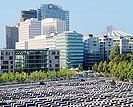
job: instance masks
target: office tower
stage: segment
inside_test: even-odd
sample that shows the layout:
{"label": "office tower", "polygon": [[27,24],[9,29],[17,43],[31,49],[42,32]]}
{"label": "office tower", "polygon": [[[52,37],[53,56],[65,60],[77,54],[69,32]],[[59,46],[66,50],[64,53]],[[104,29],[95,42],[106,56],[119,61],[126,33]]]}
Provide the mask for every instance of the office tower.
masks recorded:
{"label": "office tower", "polygon": [[41,71],[46,71],[46,72],[50,70],[59,71],[60,68],[59,55],[60,54],[58,50],[41,49],[0,49],[0,58],[1,56],[0,65],[0,75],[5,72],[11,73],[10,72],[16,73],[14,72],[20,72],[24,71],[29,73],[34,71],[38,71],[43,70]]}
{"label": "office tower", "polygon": [[18,30],[19,24],[15,24],[17,25],[6,25],[5,28],[5,48],[8,49],[15,49],[15,43],[18,42]]}
{"label": "office tower", "polygon": [[38,10],[37,12],[38,16],[38,20],[43,20],[45,18],[56,18],[60,19],[64,21],[66,21],[66,29],[68,32],[69,28],[69,11],[67,10],[62,9],[62,6],[58,5],[48,4],[41,4],[41,6]]}
{"label": "office tower", "polygon": [[38,19],[32,18],[31,19],[27,19],[26,21],[20,23],[19,32],[19,42],[34,38],[34,36],[41,35],[41,21],[36,20]]}
{"label": "office tower", "polygon": [[113,51],[113,39],[108,37],[109,36],[99,36],[100,47],[101,61],[107,61],[108,64],[109,60],[109,56],[111,51]]}
{"label": "office tower", "polygon": [[30,40],[28,39],[32,39],[36,36],[41,35],[41,21],[36,20],[38,19],[33,18],[29,19],[28,19],[23,22],[20,23],[19,32],[19,42],[16,43],[16,49],[27,49],[23,47],[27,47],[25,46],[27,45],[25,41]]}
{"label": "office tower", "polygon": [[42,20],[42,35],[48,35],[48,36],[52,33],[57,33],[55,34],[62,33],[65,31],[66,31],[66,22],[60,19],[52,18],[46,18]]}
{"label": "office tower", "polygon": [[23,22],[28,19],[33,18],[37,18],[37,10],[21,10],[21,16],[20,21]]}
{"label": "office tower", "polygon": [[83,65],[83,36],[80,34],[74,31],[69,31],[67,32],[66,32],[56,35],[55,38],[56,49],[59,50],[60,50],[60,65],[63,69],[68,68],[73,68],[71,67],[77,68],[79,64],[82,65]]}
{"label": "office tower", "polygon": [[120,37],[115,37],[111,38],[113,39],[113,45],[115,46],[117,43],[119,46],[119,50],[120,54],[125,53],[126,53],[130,52],[129,47],[129,39],[122,37],[118,36]]}
{"label": "office tower", "polygon": [[89,69],[90,70],[95,63],[99,63],[100,61],[100,47],[99,38],[97,37],[92,36],[94,35],[89,35],[87,36],[86,34],[87,38],[84,42],[84,70],[88,70]]}

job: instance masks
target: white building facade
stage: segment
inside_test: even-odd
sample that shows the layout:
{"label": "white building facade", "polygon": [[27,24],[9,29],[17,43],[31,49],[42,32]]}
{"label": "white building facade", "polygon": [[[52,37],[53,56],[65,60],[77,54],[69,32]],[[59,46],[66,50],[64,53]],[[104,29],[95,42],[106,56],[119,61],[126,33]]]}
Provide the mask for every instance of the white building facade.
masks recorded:
{"label": "white building facade", "polygon": [[41,21],[36,20],[38,19],[32,18],[31,19],[27,19],[26,21],[20,23],[19,32],[19,42],[16,42],[16,49],[27,49],[26,42],[27,40],[32,39],[36,36],[39,35],[41,35]]}
{"label": "white building facade", "polygon": [[56,34],[61,33],[65,31],[66,31],[66,22],[60,19],[54,18],[46,18],[42,20],[42,35],[50,35],[52,33],[58,33]]}

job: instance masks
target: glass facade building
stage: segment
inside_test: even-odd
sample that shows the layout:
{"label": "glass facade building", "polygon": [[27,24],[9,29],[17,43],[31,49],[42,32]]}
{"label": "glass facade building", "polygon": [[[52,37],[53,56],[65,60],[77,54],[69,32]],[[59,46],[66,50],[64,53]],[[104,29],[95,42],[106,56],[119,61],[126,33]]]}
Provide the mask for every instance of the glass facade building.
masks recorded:
{"label": "glass facade building", "polygon": [[95,63],[99,63],[100,61],[100,47],[99,38],[98,37],[88,36],[88,40],[87,38],[84,42],[84,70],[88,70],[89,69],[90,70]]}
{"label": "glass facade building", "polygon": [[38,8],[37,13],[38,17],[37,15],[39,21],[43,20],[45,18],[56,18],[60,19],[64,21],[66,21],[66,29],[68,32],[69,28],[69,11],[67,10],[61,9],[63,8],[59,5],[47,4],[41,4],[41,6],[42,7]]}
{"label": "glass facade building", "polygon": [[15,69],[15,71],[23,71],[30,72],[34,71],[38,70],[36,71],[42,70],[46,71],[48,70],[47,65],[47,50],[15,50],[14,53]]}
{"label": "glass facade building", "polygon": [[28,19],[33,18],[37,18],[37,10],[21,10],[21,14],[20,21],[23,22]]}
{"label": "glass facade building", "polygon": [[77,68],[79,64],[82,65],[83,65],[83,36],[80,34],[74,31],[70,31],[66,32],[56,35],[55,39],[56,38],[55,42],[56,40],[56,49],[59,50],[60,50],[60,65],[63,69],[68,68]]}
{"label": "glass facade building", "polygon": [[59,58],[60,58],[59,54],[60,54],[59,50],[40,49],[1,49],[0,52],[0,75],[5,72],[20,72],[24,71],[28,73],[36,71],[46,71],[46,72],[50,70],[59,71],[60,69],[60,67],[59,62],[60,64]]}
{"label": "glass facade building", "polygon": [[18,29],[19,25],[18,24],[16,25],[6,25],[5,28],[5,48],[8,49],[15,49],[15,43],[18,42],[18,37],[19,33],[18,35],[19,31]]}

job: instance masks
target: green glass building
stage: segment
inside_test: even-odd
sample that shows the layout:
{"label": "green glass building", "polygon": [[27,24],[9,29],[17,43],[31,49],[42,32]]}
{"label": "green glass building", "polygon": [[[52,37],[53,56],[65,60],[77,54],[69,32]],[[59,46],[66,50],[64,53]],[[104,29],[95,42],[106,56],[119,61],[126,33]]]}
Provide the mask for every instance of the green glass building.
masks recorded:
{"label": "green glass building", "polygon": [[59,50],[60,50],[60,67],[64,68],[62,69],[69,68],[77,68],[79,64],[82,65],[83,65],[83,35],[80,34],[74,31],[69,31],[56,35],[55,39],[56,38],[55,42],[56,44],[56,49]]}

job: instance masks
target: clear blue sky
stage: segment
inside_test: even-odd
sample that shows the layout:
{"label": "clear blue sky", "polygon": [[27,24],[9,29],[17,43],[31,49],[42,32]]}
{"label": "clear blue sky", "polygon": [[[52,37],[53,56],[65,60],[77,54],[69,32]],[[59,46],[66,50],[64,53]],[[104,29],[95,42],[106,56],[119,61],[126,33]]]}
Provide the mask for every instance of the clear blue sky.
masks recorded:
{"label": "clear blue sky", "polygon": [[133,34],[133,0],[1,0],[0,3],[0,47],[3,47],[4,45],[4,26],[7,25],[13,25],[20,21],[20,11],[24,9],[26,10],[31,9],[36,9],[43,3],[51,3],[61,5],[65,9],[69,9],[70,11],[70,29],[78,31],[80,33],[86,34],[88,33],[92,33],[96,35],[98,35],[105,30],[105,27],[111,25],[118,29],[119,29],[126,32],[126,33],[130,33]]}

